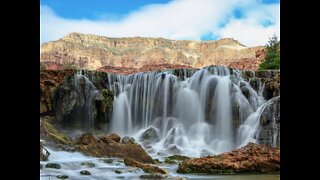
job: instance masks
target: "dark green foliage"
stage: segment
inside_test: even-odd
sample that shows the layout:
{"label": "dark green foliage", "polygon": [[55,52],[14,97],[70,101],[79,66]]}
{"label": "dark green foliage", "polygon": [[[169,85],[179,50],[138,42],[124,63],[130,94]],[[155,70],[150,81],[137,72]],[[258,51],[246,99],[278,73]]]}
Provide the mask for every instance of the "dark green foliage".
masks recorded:
{"label": "dark green foliage", "polygon": [[104,103],[106,107],[106,109],[110,109],[112,108],[114,95],[112,91],[108,89],[105,89],[101,90],[101,95],[102,93]]}
{"label": "dark green foliage", "polygon": [[259,65],[259,70],[276,69],[280,69],[280,41],[279,41],[277,36],[275,35],[269,39],[266,49],[265,61]]}
{"label": "dark green foliage", "polygon": [[45,70],[45,65],[41,63],[40,64],[40,73],[44,72]]}

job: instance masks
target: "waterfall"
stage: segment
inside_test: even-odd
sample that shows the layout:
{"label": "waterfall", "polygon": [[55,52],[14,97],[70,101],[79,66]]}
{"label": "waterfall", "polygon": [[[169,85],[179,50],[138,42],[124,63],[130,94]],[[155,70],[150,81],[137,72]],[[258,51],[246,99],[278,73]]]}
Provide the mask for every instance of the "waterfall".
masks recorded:
{"label": "waterfall", "polygon": [[108,74],[108,86],[115,92],[116,96],[114,102],[113,114],[111,124],[109,131],[118,133],[121,135],[127,135],[135,137],[139,140],[142,133],[150,127],[155,128],[160,136],[159,141],[152,143],[153,152],[162,152],[167,153],[174,149],[176,153],[182,153],[187,155],[198,156],[222,153],[244,145],[250,142],[256,142],[256,134],[259,128],[259,118],[264,108],[268,103],[263,97],[262,93],[264,86],[259,80],[259,90],[253,89],[250,84],[242,78],[240,72],[225,67],[211,66],[197,71],[193,70],[185,70],[181,71],[169,70],[164,71],[140,73],[129,75],[120,75]]}

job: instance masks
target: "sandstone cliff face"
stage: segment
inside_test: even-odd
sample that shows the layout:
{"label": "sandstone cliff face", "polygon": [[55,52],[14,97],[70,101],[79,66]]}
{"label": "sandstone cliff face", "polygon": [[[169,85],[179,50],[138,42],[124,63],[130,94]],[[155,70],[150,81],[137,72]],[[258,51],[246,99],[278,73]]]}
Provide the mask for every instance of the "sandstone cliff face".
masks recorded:
{"label": "sandstone cliff face", "polygon": [[264,57],[264,46],[252,47],[246,47],[235,40],[231,39],[223,39],[215,41],[198,41],[176,40],[170,40],[162,38],[143,38],[139,37],[129,38],[112,38],[93,35],[87,35],[76,33],[70,33],[61,39],[43,44],[41,50],[40,61],[46,64],[50,64],[53,68],[52,62],[58,66],[70,63],[74,63],[76,67],[91,70],[104,69],[104,67],[133,68],[139,68],[143,69],[146,66],[157,66],[161,67],[163,64],[183,66],[198,68],[210,65],[217,65],[232,66],[233,68],[248,69],[256,69]]}

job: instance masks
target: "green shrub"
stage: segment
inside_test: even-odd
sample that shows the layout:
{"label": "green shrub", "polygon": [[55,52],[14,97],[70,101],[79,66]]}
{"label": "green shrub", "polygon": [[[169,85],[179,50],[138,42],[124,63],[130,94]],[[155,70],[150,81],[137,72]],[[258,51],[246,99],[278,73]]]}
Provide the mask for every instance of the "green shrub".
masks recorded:
{"label": "green shrub", "polygon": [[264,62],[260,64],[259,69],[259,70],[276,69],[280,69],[280,41],[279,41],[277,36],[275,35],[269,39],[267,46],[266,44],[266,53]]}

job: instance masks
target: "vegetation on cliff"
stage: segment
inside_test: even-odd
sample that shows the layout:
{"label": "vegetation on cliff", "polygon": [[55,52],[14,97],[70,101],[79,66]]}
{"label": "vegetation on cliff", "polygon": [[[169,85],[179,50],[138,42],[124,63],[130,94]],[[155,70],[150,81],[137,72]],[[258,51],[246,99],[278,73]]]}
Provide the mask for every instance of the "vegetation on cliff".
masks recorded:
{"label": "vegetation on cliff", "polygon": [[274,35],[270,38],[266,47],[265,61],[260,64],[259,69],[259,70],[276,69],[280,69],[280,40],[278,40],[278,37]]}

